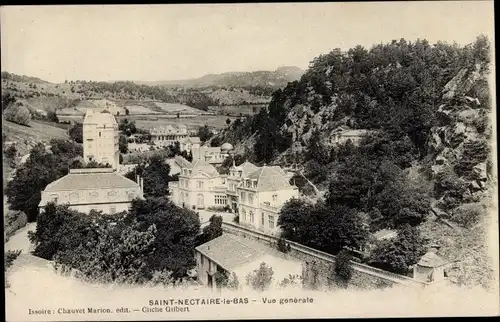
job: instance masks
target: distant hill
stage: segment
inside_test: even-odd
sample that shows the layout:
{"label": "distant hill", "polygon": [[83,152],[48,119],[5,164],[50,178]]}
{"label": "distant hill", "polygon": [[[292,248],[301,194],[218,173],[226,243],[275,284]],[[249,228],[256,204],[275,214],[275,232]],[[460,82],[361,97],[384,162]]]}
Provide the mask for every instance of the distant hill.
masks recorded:
{"label": "distant hill", "polygon": [[173,87],[177,86],[194,87],[210,87],[214,86],[225,87],[254,87],[279,88],[285,87],[288,83],[299,79],[305,73],[302,69],[292,66],[284,66],[272,71],[237,72],[230,72],[219,74],[208,74],[196,79],[177,80],[167,81],[135,82],[136,84]]}
{"label": "distant hill", "polygon": [[21,75],[14,74],[4,71],[2,72],[1,73],[1,78],[6,80],[10,80],[20,82],[30,83],[43,84],[50,84],[50,82],[41,79],[36,77],[32,77]]}

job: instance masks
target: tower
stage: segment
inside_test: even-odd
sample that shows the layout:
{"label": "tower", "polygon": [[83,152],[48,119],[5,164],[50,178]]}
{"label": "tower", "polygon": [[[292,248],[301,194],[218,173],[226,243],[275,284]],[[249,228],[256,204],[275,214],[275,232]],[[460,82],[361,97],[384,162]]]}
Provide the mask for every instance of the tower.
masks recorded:
{"label": "tower", "polygon": [[115,170],[119,170],[119,136],[118,125],[113,115],[106,111],[102,111],[91,109],[87,109],[83,124],[83,141],[84,161],[87,163],[93,161],[104,164],[109,164]]}

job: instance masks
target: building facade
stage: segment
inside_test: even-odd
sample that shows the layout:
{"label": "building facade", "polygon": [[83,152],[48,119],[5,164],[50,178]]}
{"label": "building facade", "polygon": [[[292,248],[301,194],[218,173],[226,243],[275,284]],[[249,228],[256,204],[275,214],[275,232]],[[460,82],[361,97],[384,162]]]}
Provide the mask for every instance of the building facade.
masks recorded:
{"label": "building facade", "polygon": [[113,115],[108,112],[91,109],[88,108],[83,122],[83,140],[84,162],[89,162],[93,161],[104,164],[109,164],[115,170],[119,170],[119,136],[118,125]]}
{"label": "building facade", "polygon": [[239,200],[238,204],[239,224],[250,227],[268,234],[276,234],[279,230],[277,226],[277,222],[281,208],[289,200],[293,198],[298,198],[299,192],[297,187],[290,184],[285,172],[279,166],[263,166],[244,177],[236,188],[236,190]]}
{"label": "building facade", "polygon": [[172,145],[176,142],[180,142],[189,137],[186,126],[181,124],[176,127],[169,125],[165,127],[154,128],[150,131],[151,135],[151,140],[155,145],[164,146]]}
{"label": "building facade", "polygon": [[217,171],[214,166],[200,158],[192,163],[183,162],[181,170],[179,174],[179,181],[169,183],[169,187],[171,194],[172,201],[178,205],[184,207],[191,209],[205,209],[208,207],[223,207],[227,206],[226,183],[225,177],[220,175]]}
{"label": "building facade", "polygon": [[70,169],[69,174],[49,184],[42,193],[39,208],[41,212],[49,202],[53,202],[57,204],[69,204],[70,209],[85,213],[89,213],[91,210],[102,211],[107,214],[111,214],[129,210],[133,199],[139,198],[143,199],[143,178],[137,178],[137,183],[119,174],[111,168],[88,168],[86,169]]}

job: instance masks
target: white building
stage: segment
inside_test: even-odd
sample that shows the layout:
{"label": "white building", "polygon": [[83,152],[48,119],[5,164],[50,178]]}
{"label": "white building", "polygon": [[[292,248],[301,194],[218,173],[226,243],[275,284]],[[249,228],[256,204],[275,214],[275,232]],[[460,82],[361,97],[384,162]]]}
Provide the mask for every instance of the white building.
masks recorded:
{"label": "white building", "polygon": [[270,234],[274,234],[278,232],[277,221],[281,208],[286,202],[292,198],[297,198],[299,194],[298,188],[290,184],[285,172],[278,166],[263,166],[244,177],[236,189],[239,199],[238,205],[239,223],[257,230]]}
{"label": "white building", "polygon": [[242,164],[238,166],[233,165],[230,169],[229,174],[226,179],[228,188],[227,191],[228,200],[228,204],[233,212],[238,213],[239,196],[237,188],[245,177],[246,177],[251,173],[259,169],[260,168],[247,161]]}
{"label": "white building", "polygon": [[193,152],[192,151],[193,149],[197,149],[200,147],[201,143],[201,141],[199,137],[189,137],[180,141],[180,147],[181,151]]}
{"label": "white building", "polygon": [[374,131],[367,130],[363,129],[356,129],[354,130],[350,129],[346,129],[344,130],[336,131],[331,134],[330,137],[330,144],[334,145],[338,145],[346,143],[349,139],[353,144],[354,145],[359,145],[360,141],[367,135],[373,133]]}
{"label": "white building", "polygon": [[97,110],[88,108],[83,123],[83,138],[84,160],[85,162],[89,162],[93,161],[104,164],[109,164],[113,169],[118,170],[119,168],[119,136],[118,125],[113,115],[105,111],[101,112]]}
{"label": "white building", "polygon": [[70,169],[69,174],[49,184],[42,193],[39,208],[41,212],[49,202],[53,202],[57,204],[69,204],[70,208],[84,213],[88,213],[92,210],[101,211],[105,213],[110,214],[129,210],[132,201],[136,198],[143,198],[143,194],[142,179],[136,179],[140,184],[122,176],[110,168],[90,168],[86,169]]}
{"label": "white building", "polygon": [[208,207],[223,207],[227,204],[226,185],[225,178],[218,173],[215,167],[202,159],[194,160],[192,164],[184,161],[179,176],[179,181],[169,183],[169,187],[173,202],[180,206],[192,209],[204,209]]}
{"label": "white building", "polygon": [[151,141],[155,144],[161,146],[166,146],[174,144],[175,142],[179,142],[187,138],[188,138],[188,134],[186,126],[181,124],[176,128],[171,125],[167,125],[166,127],[162,127],[154,128],[150,131],[151,135]]}

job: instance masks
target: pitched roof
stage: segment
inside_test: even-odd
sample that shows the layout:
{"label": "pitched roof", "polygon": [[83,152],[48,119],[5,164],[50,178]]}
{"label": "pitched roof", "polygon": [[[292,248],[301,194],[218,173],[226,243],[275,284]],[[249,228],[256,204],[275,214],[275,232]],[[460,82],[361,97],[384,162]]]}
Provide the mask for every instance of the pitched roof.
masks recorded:
{"label": "pitched roof", "polygon": [[109,168],[103,168],[101,169],[70,169],[70,173],[63,177],[47,185],[44,191],[48,192],[57,191],[79,190],[90,189],[113,188],[137,188],[139,184],[121,175]]}
{"label": "pitched roof", "polygon": [[395,230],[383,229],[374,233],[373,236],[376,240],[380,240],[389,239],[394,237],[397,236],[397,232]]}
{"label": "pitched roof", "polygon": [[242,171],[242,176],[244,177],[255,171],[259,169],[260,168],[251,163],[247,161],[246,161],[240,165],[235,167],[236,170],[238,170]]}
{"label": "pitched roof", "polygon": [[448,263],[433,251],[429,251],[421,258],[417,265],[425,267],[428,267],[433,268],[442,266]]}
{"label": "pitched roof", "polygon": [[223,235],[197,247],[195,249],[225,269],[230,271],[255,261],[267,254],[265,246],[246,238],[242,238],[231,234],[224,233]]}
{"label": "pitched roof", "polygon": [[180,166],[178,167],[185,168],[192,168],[193,166],[193,164],[183,157],[178,155],[174,157],[175,162]]}
{"label": "pitched roof", "polygon": [[215,167],[209,163],[202,159],[198,159],[193,163],[192,168],[192,173],[194,174],[199,171],[204,173],[212,177],[218,176],[219,174]]}
{"label": "pitched roof", "polygon": [[109,125],[117,125],[116,119],[115,118],[112,114],[108,113],[102,113],[89,108],[86,113],[85,115],[83,124],[97,124],[98,126]]}
{"label": "pitched roof", "polygon": [[292,188],[284,172],[280,167],[274,166],[264,166],[251,173],[246,177],[249,179],[257,179],[257,191],[261,192],[266,191],[272,191],[283,190]]}
{"label": "pitched roof", "polygon": [[185,139],[185,141],[189,141],[193,143],[200,143],[201,141],[199,137],[189,137]]}

